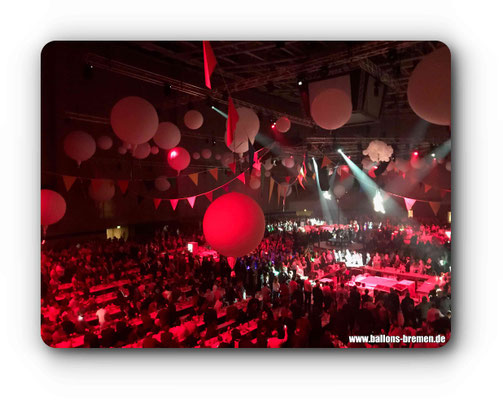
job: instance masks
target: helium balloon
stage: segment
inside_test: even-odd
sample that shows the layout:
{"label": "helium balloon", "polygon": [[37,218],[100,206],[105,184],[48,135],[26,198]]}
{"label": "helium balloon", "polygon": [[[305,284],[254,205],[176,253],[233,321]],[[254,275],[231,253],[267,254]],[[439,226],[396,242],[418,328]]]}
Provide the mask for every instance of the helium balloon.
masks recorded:
{"label": "helium balloon", "polygon": [[140,144],[135,147],[132,153],[134,158],[139,159],[143,159],[147,158],[150,154],[151,150],[151,146],[148,142],[146,143]]}
{"label": "helium balloon", "polygon": [[112,199],[115,193],[115,186],[113,180],[103,179],[93,179],[89,187],[89,193],[90,197],[96,201],[101,202],[105,202]]}
{"label": "helium balloon", "polygon": [[288,132],[291,126],[291,123],[289,119],[285,117],[282,117],[278,119],[275,124],[276,128],[279,132],[284,133]]}
{"label": "helium balloon", "polygon": [[180,131],[178,127],[174,124],[170,122],[164,122],[160,123],[153,139],[157,146],[162,149],[168,150],[175,147],[179,144],[181,137]]}
{"label": "helium balloon", "polygon": [[221,155],[217,153],[216,155],[215,153],[215,160],[221,160],[222,156]]}
{"label": "helium balloon", "polygon": [[249,138],[244,130],[239,131],[238,133],[237,128],[234,134],[234,138],[230,145],[227,144],[226,137],[226,132],[224,135],[224,140],[228,149],[235,153],[240,154],[241,154],[248,151],[249,147]]}
{"label": "helium balloon", "polygon": [[165,191],[169,189],[171,185],[167,177],[165,176],[160,176],[156,178],[154,182],[156,189],[160,191]]}
{"label": "helium balloon", "polygon": [[452,162],[448,161],[445,163],[445,167],[447,171],[451,171],[451,163]]}
{"label": "helium balloon", "polygon": [[244,107],[240,107],[236,109],[239,116],[239,119],[236,126],[235,135],[237,134],[244,137],[248,137],[253,144],[260,127],[260,121],[255,111],[249,108]]}
{"label": "helium balloon", "polygon": [[151,154],[156,155],[159,153],[159,148],[156,146],[151,146]]}
{"label": "helium balloon", "polygon": [[418,64],[410,76],[407,91],[408,102],[415,113],[421,118],[431,123],[441,125],[450,125],[451,121],[451,67],[450,50],[445,46],[434,51],[423,58]]}
{"label": "helium balloon", "polygon": [[211,158],[212,154],[212,153],[210,149],[204,149],[201,151],[201,155],[203,159],[207,159]]}
{"label": "helium balloon", "polygon": [[51,190],[45,189],[41,189],[41,225],[45,227],[56,223],[62,219],[65,214],[66,210],[66,202],[64,198],[58,193]]}
{"label": "helium balloon", "polygon": [[127,148],[123,146],[120,146],[118,149],[118,153],[122,155],[125,155],[127,152]]}
{"label": "helium balloon", "polygon": [[264,175],[266,176],[264,177],[270,177],[271,176],[271,172],[269,171],[265,171]]}
{"label": "helium balloon", "polygon": [[110,117],[110,121],[114,132],[119,138],[128,143],[135,144],[139,144],[147,142],[155,135],[159,125],[159,121],[156,109],[149,102],[142,98],[134,96],[130,96],[122,99],[117,102],[112,109]]}
{"label": "helium balloon", "polygon": [[293,168],[295,165],[295,161],[293,157],[291,156],[290,156],[282,159],[282,164],[287,168]]}
{"label": "helium balloon", "polygon": [[102,136],[98,138],[97,144],[100,149],[104,150],[108,150],[112,147],[113,143],[113,140],[108,136]]}
{"label": "helium balloon", "polygon": [[199,129],[202,125],[204,121],[203,115],[198,111],[194,110],[188,110],[184,116],[184,122],[186,126],[190,129],[194,130]]}
{"label": "helium balloon", "polygon": [[225,153],[221,158],[221,162],[224,167],[228,167],[230,163],[234,162],[234,155],[231,153]]}
{"label": "helium balloon", "polygon": [[336,198],[340,198],[344,196],[346,192],[346,188],[344,185],[338,184],[334,186],[333,192],[336,197]]}
{"label": "helium balloon", "polygon": [[331,130],[339,128],[346,124],[350,119],[352,112],[352,105],[350,97],[342,90],[331,88],[323,91],[314,98],[311,104],[311,115],[316,124],[324,129]]}
{"label": "helium balloon", "polygon": [[273,167],[274,166],[271,158],[267,159],[264,163],[264,168],[268,171],[272,169]]}
{"label": "helium balloon", "polygon": [[73,131],[66,136],[64,140],[64,150],[66,155],[76,161],[80,167],[81,162],[90,159],[94,154],[96,150],[96,143],[93,137],[87,133],[82,131]]}
{"label": "helium balloon", "polygon": [[258,169],[253,168],[251,174],[255,177],[260,177],[261,175],[261,171]]}
{"label": "helium balloon", "polygon": [[250,180],[249,185],[251,189],[255,190],[260,188],[261,184],[260,179],[255,178],[257,177],[252,177]]}
{"label": "helium balloon", "polygon": [[168,152],[168,163],[170,167],[179,172],[184,169],[188,167],[190,163],[190,155],[187,150],[181,147],[175,147]]}
{"label": "helium balloon", "polygon": [[198,152],[194,152],[192,156],[194,160],[196,160],[200,159],[201,156],[200,155]]}
{"label": "helium balloon", "polygon": [[223,255],[229,257],[241,257],[253,251],[260,243],[264,235],[265,229],[265,218],[262,210],[258,204],[250,197],[240,193],[234,192],[223,195],[213,201],[208,208],[205,213],[203,221],[203,230],[206,240],[214,250]]}

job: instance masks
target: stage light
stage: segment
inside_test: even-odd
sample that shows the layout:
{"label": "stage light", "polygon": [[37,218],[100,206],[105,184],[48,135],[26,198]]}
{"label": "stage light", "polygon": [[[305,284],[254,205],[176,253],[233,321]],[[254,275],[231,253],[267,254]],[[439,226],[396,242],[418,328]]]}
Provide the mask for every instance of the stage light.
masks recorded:
{"label": "stage light", "polygon": [[432,153],[431,155],[434,159],[435,157],[435,153]]}
{"label": "stage light", "polygon": [[302,86],[303,84],[303,83],[300,79],[298,82],[298,86]]}
{"label": "stage light", "polygon": [[332,199],[331,195],[329,191],[323,191],[323,197],[328,200],[331,200]]}
{"label": "stage light", "polygon": [[413,154],[414,156],[418,156],[418,152],[416,151],[414,151]]}
{"label": "stage light", "polygon": [[342,153],[342,148],[338,148],[337,152],[338,151],[340,153]]}
{"label": "stage light", "polygon": [[121,228],[121,227],[120,225],[115,228],[119,229]]}

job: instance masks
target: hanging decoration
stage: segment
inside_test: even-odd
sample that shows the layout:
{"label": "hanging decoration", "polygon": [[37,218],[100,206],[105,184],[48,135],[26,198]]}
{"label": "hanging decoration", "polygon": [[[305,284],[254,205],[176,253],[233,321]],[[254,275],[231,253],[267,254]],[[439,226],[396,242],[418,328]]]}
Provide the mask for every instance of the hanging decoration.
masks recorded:
{"label": "hanging decoration", "polygon": [[211,82],[210,78],[217,64],[217,62],[213,51],[209,41],[203,41],[203,49],[204,65],[205,81],[205,85],[211,90]]}
{"label": "hanging decoration", "polygon": [[146,143],[140,144],[135,147],[132,153],[134,158],[139,159],[143,159],[147,158],[150,154],[151,150],[150,144],[148,142]]}
{"label": "hanging decoration", "polygon": [[161,122],[153,138],[154,141],[159,148],[166,150],[172,149],[178,145],[181,139],[181,134],[179,128],[174,124],[170,122]]}
{"label": "hanging decoration", "polygon": [[156,210],[157,210],[162,200],[163,199],[155,198],[154,197],[153,201],[155,209]]}
{"label": "hanging decoration", "polygon": [[187,200],[189,204],[191,207],[192,208],[194,207],[195,199],[196,201],[196,196],[191,196],[193,197],[188,197]]}
{"label": "hanging decoration", "polygon": [[193,173],[188,175],[191,180],[196,186],[198,185],[198,181],[199,175],[198,173]]}
{"label": "hanging decoration", "polygon": [[170,201],[173,211],[175,211],[179,200],[177,199],[170,199]]}
{"label": "hanging decoration", "polygon": [[113,145],[113,141],[110,137],[105,135],[106,136],[100,136],[97,141],[97,145],[100,149],[105,150],[109,150]]}
{"label": "hanging decoration", "polygon": [[128,188],[129,184],[129,180],[118,180],[117,183],[118,187],[119,185],[120,190],[123,195],[125,194]]}
{"label": "hanging decoration", "polygon": [[78,166],[80,166],[81,162],[85,161],[91,158],[94,154],[96,150],[96,143],[93,137],[87,133],[83,131],[74,131],[65,136],[63,145],[65,154],[77,162]]}
{"label": "hanging decoration", "polygon": [[63,175],[63,180],[65,188],[67,192],[70,190],[74,183],[76,179],[76,177]]}
{"label": "hanging decoration", "polygon": [[405,197],[403,198],[405,203],[406,208],[408,211],[411,210],[416,201],[416,199],[414,199]]}
{"label": "hanging decoration", "polygon": [[195,110],[190,110],[185,113],[184,118],[184,122],[187,128],[191,129],[192,130],[196,130],[200,128],[203,124],[204,120],[203,116],[199,111]]}
{"label": "hanging decoration", "polygon": [[41,224],[44,230],[45,235],[48,226],[54,224],[58,222],[62,219],[66,212],[66,202],[64,198],[58,193],[54,191],[46,189],[41,189]]}
{"label": "hanging decoration", "polygon": [[384,142],[380,140],[374,140],[369,143],[367,149],[363,150],[362,154],[368,156],[372,162],[386,162],[390,161],[390,159],[393,153],[393,147],[388,145]]}
{"label": "hanging decoration", "polygon": [[189,166],[190,162],[190,156],[187,150],[181,147],[175,147],[168,152],[168,162],[169,166],[178,172],[179,175],[180,171],[185,169]]}

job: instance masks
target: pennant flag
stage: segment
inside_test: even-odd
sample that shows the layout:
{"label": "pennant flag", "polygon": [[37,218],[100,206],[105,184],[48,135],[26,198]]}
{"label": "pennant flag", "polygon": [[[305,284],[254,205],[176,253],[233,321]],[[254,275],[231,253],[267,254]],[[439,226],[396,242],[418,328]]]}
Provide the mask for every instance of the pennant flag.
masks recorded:
{"label": "pennant flag", "polygon": [[170,202],[173,209],[173,211],[175,211],[179,200],[177,199],[170,199]]}
{"label": "pennant flag", "polygon": [[290,176],[286,176],[285,179],[286,182],[289,183],[290,183],[291,176],[290,178]]}
{"label": "pennant flag", "polygon": [[[298,181],[302,188],[305,190],[305,186],[303,185],[302,180],[303,179],[301,174],[299,174],[297,178]],[[297,187],[296,188],[297,190]]]}
{"label": "pennant flag", "polygon": [[205,195],[210,202],[212,202],[213,198],[213,193],[212,191],[205,194]]}
{"label": "pennant flag", "polygon": [[239,116],[234,106],[234,104],[231,97],[229,95],[228,102],[228,110],[227,125],[226,142],[228,147],[230,147],[234,139],[234,132],[236,128],[237,123],[239,119]]}
{"label": "pennant flag", "polygon": [[240,180],[244,185],[245,183],[245,174],[244,172],[242,173],[237,177],[239,181]]}
{"label": "pennant flag", "polygon": [[254,154],[254,162],[258,162],[259,161],[258,157],[258,153],[256,151]]}
{"label": "pennant flag", "polygon": [[214,168],[214,169],[209,170],[210,173],[217,182],[218,180],[218,168]]}
{"label": "pennant flag", "polygon": [[270,181],[269,192],[269,196],[268,201],[270,202],[272,194],[274,187],[274,181],[271,176]]}
{"label": "pennant flag", "polygon": [[260,172],[261,168],[261,163],[259,162],[254,162],[253,164],[253,168],[259,170]]}
{"label": "pennant flag", "polygon": [[76,177],[70,176],[63,176],[64,185],[65,187],[67,192],[69,191],[76,179]]}
{"label": "pennant flag", "polygon": [[342,176],[342,167],[338,167],[340,168],[337,168],[337,174],[340,176]]}
{"label": "pennant flag", "polygon": [[118,180],[117,183],[120,189],[122,194],[124,195],[126,193],[129,183],[129,181],[127,180]]}
{"label": "pennant flag", "polygon": [[163,199],[155,198],[153,200],[156,211],[157,210],[162,200]]}
{"label": "pennant flag", "polygon": [[313,173],[312,178],[314,181],[316,179],[316,175],[317,174]]}
{"label": "pennant flag", "polygon": [[211,83],[210,79],[213,72],[216,66],[217,62],[211,46],[209,41],[203,41],[204,66],[205,79],[205,83],[208,88],[211,89]]}
{"label": "pennant flag", "polygon": [[435,215],[437,215],[440,207],[441,205],[441,203],[437,202],[429,202],[429,204],[433,211]]}
{"label": "pennant flag", "polygon": [[405,179],[406,175],[406,174],[404,171],[402,174],[402,178]]}
{"label": "pennant flag", "polygon": [[192,196],[192,197],[187,198],[187,200],[189,203],[192,209],[194,207],[195,199],[196,201],[196,196]]}
{"label": "pennant flag", "polygon": [[188,174],[189,177],[197,187],[198,184],[198,176],[199,174],[198,173]]}
{"label": "pennant flag", "polygon": [[416,201],[416,199],[413,199],[404,197],[405,204],[408,211],[411,210],[411,209]]}
{"label": "pennant flag", "polygon": [[424,184],[424,190],[426,194],[432,187],[431,185]]}
{"label": "pennant flag", "polygon": [[448,192],[449,191],[443,190],[441,190],[440,193],[442,199],[445,198],[445,197]]}
{"label": "pennant flag", "polygon": [[229,167],[232,171],[234,174],[236,171],[236,163],[234,162],[228,164]]}
{"label": "pennant flag", "polygon": [[331,164],[332,164],[332,161],[326,156],[324,156],[322,161],[321,168],[322,168]]}

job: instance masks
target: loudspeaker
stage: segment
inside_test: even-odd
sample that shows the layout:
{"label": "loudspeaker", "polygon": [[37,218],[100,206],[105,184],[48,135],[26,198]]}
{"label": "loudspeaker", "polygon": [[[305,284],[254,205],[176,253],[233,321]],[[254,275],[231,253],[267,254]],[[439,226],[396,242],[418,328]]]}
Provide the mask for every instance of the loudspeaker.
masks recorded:
{"label": "loudspeaker", "polygon": [[319,169],[319,179],[320,187],[322,191],[327,191],[330,189],[330,185],[328,173],[328,169],[326,167]]}

